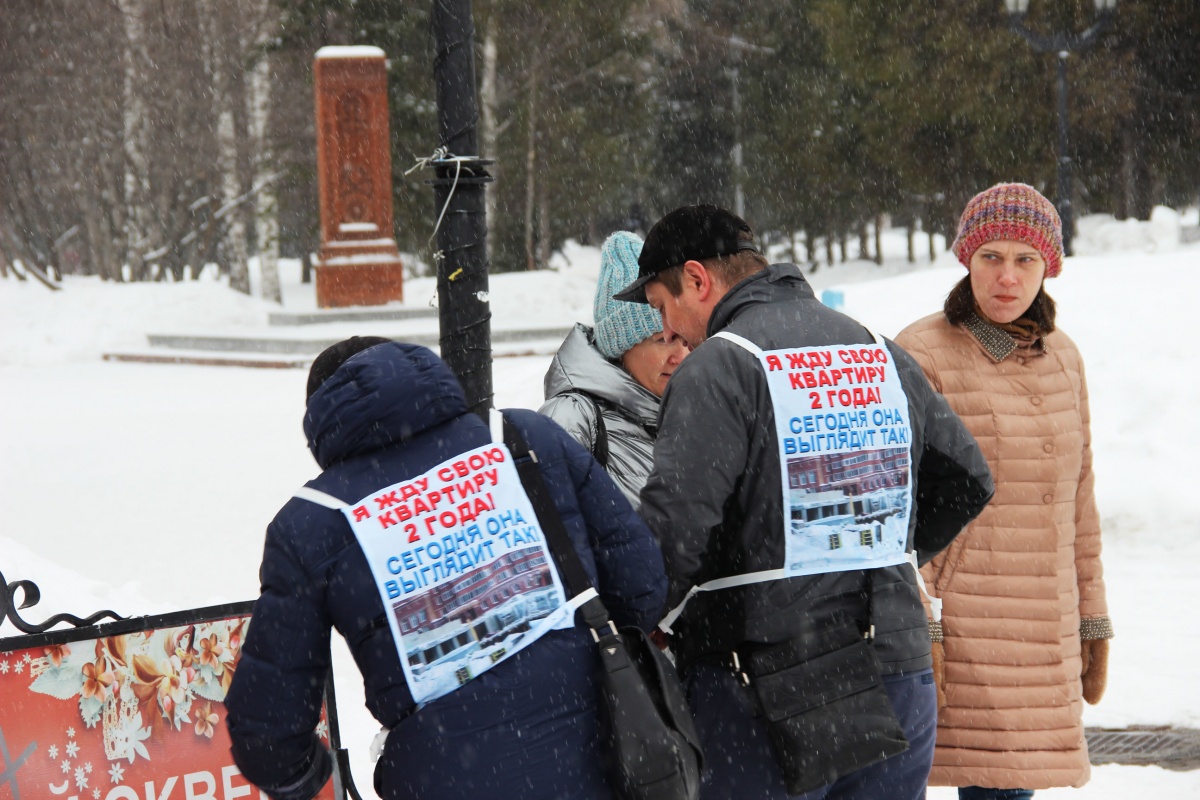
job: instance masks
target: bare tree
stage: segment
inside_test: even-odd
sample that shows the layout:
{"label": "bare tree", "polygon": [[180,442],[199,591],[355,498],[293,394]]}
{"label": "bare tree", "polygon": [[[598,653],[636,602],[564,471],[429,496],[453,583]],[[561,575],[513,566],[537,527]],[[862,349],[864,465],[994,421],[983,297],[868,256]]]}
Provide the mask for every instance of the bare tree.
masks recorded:
{"label": "bare tree", "polygon": [[279,303],[283,302],[278,270],[279,244],[279,224],[275,190],[273,186],[276,175],[268,123],[271,104],[273,55],[270,45],[281,25],[280,12],[274,0],[259,0],[255,22],[254,51],[255,61],[251,70],[248,96],[250,128],[249,142],[252,155],[255,197],[255,240],[259,256],[262,283],[261,291],[263,298]]}

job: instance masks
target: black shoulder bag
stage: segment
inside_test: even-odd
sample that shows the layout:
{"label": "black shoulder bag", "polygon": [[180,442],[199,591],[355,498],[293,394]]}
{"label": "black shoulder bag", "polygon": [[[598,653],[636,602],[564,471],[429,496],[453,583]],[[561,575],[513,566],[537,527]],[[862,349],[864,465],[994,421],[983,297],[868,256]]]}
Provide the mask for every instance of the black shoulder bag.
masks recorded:
{"label": "black shoulder bag", "polygon": [[[598,596],[583,604],[579,609],[597,644],[600,661],[599,707],[602,736],[607,746],[609,778],[616,795],[624,800],[695,800],[698,796],[703,755],[678,676],[663,652],[636,626],[617,628]],[[519,431],[505,418],[502,436],[513,457],[521,482],[533,506],[570,597],[576,596],[592,586],[540,474],[535,453],[529,449]]]}

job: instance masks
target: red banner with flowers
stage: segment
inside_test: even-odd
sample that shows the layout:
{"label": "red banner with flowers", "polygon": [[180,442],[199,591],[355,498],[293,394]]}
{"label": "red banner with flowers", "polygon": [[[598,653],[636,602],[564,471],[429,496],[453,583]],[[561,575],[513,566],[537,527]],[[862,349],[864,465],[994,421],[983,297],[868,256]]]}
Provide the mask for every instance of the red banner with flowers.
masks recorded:
{"label": "red banner with flowers", "polygon": [[[154,620],[162,624],[131,631],[137,620],[0,641],[0,800],[267,800],[267,796],[248,783],[232,761],[223,702],[236,670],[250,619],[248,605],[239,613],[187,622],[188,611]],[[327,743],[331,740],[325,708],[317,732]],[[332,780],[319,795],[320,800],[334,800]]]}

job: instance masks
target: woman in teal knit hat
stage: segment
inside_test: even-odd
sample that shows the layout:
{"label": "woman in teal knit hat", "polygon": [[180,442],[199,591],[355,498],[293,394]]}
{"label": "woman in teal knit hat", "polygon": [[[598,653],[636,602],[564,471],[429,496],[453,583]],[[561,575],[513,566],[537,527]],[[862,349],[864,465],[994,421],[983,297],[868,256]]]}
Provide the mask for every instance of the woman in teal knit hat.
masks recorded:
{"label": "woman in teal knit hat", "polygon": [[545,378],[545,398],[540,412],[554,419],[598,459],[636,509],[640,506],[639,493],[652,466],[659,402],[668,380],[688,351],[680,338],[665,343],[660,315],[648,305],[615,300],[612,296],[636,279],[642,242],[637,235],[623,231],[612,234],[602,246],[600,273],[594,305],[595,328],[577,323],[559,349]]}

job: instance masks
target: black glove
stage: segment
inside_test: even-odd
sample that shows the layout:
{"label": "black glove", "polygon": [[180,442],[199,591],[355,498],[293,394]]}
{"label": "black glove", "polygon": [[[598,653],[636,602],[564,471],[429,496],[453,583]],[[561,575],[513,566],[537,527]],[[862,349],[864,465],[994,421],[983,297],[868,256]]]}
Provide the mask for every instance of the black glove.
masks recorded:
{"label": "black glove", "polygon": [[285,786],[276,788],[260,787],[274,800],[310,800],[317,795],[328,781],[332,773],[333,760],[329,750],[317,742],[314,749],[312,760],[309,767],[299,779]]}

